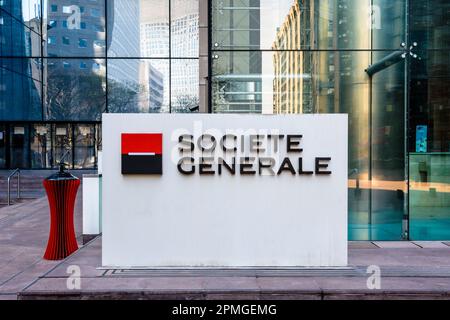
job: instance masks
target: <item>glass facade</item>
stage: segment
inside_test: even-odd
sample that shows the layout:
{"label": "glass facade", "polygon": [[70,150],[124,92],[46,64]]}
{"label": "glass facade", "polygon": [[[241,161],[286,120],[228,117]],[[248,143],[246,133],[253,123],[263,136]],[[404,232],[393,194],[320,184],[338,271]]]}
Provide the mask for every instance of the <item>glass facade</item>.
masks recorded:
{"label": "glass facade", "polygon": [[1,0],[0,7],[0,168],[26,168],[39,169],[54,168],[62,155],[68,152],[66,160],[72,168],[96,168],[97,153],[101,145],[100,133],[102,112],[192,112],[198,110],[199,72],[199,0]]}
{"label": "glass facade", "polygon": [[[101,114],[105,112],[196,112],[203,100],[214,113],[347,113],[349,117],[349,237],[353,240],[450,239],[449,171],[450,163],[450,2],[445,0],[25,0],[0,0],[0,168],[54,168],[63,154],[70,150],[67,160],[73,168],[96,168],[97,151],[101,146]],[[199,94],[202,81],[208,84],[208,100]],[[199,82],[199,74],[210,76]],[[207,19],[200,18],[202,12],[206,12]],[[203,58],[207,55],[209,59],[204,66]]]}
{"label": "glass facade", "polygon": [[443,0],[214,0],[210,4],[211,14],[211,112],[284,114],[282,113],[349,113],[349,238],[355,240],[450,239],[450,206],[448,202],[449,187],[448,174],[450,149],[450,92],[449,87],[450,65],[450,2]]}

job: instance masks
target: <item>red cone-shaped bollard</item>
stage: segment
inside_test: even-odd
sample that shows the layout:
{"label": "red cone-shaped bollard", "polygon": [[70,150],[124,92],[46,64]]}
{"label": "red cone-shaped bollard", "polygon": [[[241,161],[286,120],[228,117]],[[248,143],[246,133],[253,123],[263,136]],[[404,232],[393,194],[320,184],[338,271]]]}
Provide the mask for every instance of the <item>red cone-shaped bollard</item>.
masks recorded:
{"label": "red cone-shaped bollard", "polygon": [[69,173],[64,171],[64,165],[61,165],[59,172],[45,179],[43,183],[48,197],[51,218],[50,231],[47,247],[44,255],[44,259],[51,260],[61,260],[68,256],[78,249],[78,245],[76,240],[74,226],[74,207],[77,191],[81,181],[76,177]]}

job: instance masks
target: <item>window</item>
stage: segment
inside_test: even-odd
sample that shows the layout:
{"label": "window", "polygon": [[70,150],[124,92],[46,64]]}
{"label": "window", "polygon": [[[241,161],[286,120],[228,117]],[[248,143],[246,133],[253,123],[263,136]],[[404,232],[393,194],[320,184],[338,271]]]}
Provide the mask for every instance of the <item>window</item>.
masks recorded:
{"label": "window", "polygon": [[86,48],[87,46],[87,39],[81,38],[79,38],[79,47],[82,48]]}
{"label": "window", "polygon": [[94,17],[100,17],[101,15],[101,13],[99,9],[97,9],[93,8],[92,10],[91,8],[91,16]]}
{"label": "window", "polygon": [[72,65],[68,62],[64,61],[63,63],[63,67],[66,69],[70,68],[71,66]]}
{"label": "window", "polygon": [[62,23],[62,27],[65,29],[67,29],[67,25],[68,27],[67,22],[65,19]]}
{"label": "window", "polygon": [[65,45],[70,45],[70,41],[69,37],[65,36],[63,36],[62,39],[62,43]]}
{"label": "window", "polygon": [[92,70],[95,71],[99,71],[101,66],[99,66],[101,65],[97,63],[93,63],[92,66]]}
{"label": "window", "polygon": [[103,26],[95,24],[94,26],[93,24],[93,30],[97,32],[104,32],[105,30]]}
{"label": "window", "polygon": [[55,20],[50,20],[49,23],[49,27],[52,28],[56,28],[57,26],[57,21]]}
{"label": "window", "polygon": [[105,47],[105,41],[101,40],[94,40],[94,47],[103,48]]}
{"label": "window", "polygon": [[72,13],[72,9],[71,6],[63,6],[63,13],[70,14]]}
{"label": "window", "polygon": [[85,70],[83,69],[87,69],[87,64],[84,62],[80,62],[80,64],[79,68]]}
{"label": "window", "polygon": [[57,12],[58,10],[58,6],[56,5],[51,5],[51,12]]}
{"label": "window", "polygon": [[54,36],[49,36],[47,40],[48,44],[56,44],[56,37]]}
{"label": "window", "polygon": [[80,28],[84,30],[85,28],[86,30],[86,23],[84,22],[80,22]]}

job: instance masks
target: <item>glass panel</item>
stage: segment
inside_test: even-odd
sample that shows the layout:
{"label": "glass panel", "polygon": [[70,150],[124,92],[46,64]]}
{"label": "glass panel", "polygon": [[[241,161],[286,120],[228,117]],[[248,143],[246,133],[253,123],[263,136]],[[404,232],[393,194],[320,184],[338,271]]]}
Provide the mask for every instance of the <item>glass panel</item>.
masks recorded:
{"label": "glass panel", "polygon": [[[104,57],[106,53],[105,13],[105,1],[79,1],[75,0],[59,2],[44,0],[45,14],[44,25],[46,25],[46,55],[52,57]],[[84,47],[79,45],[79,38],[85,39],[86,44]]]}
{"label": "glass panel", "polygon": [[199,31],[198,27],[199,23],[199,5],[198,0],[171,0],[171,53],[172,57],[199,57]]}
{"label": "glass panel", "polygon": [[[400,58],[398,62],[375,74],[372,78],[371,94],[372,106],[371,129],[372,127],[371,174],[372,193],[370,221],[371,227],[371,239],[402,240],[402,225],[406,187],[405,170],[405,103],[404,99],[405,67],[404,60]],[[389,53],[383,52],[372,52],[373,64],[385,57]]]}
{"label": "glass panel", "polygon": [[179,112],[181,113],[198,111],[199,105],[199,60],[181,59],[179,60],[171,60],[172,65],[171,68],[171,96],[172,112]]}
{"label": "glass panel", "polygon": [[[409,147],[410,152],[450,152],[450,90],[448,89],[450,81],[450,56],[447,50],[416,50],[418,57],[415,59],[411,59],[410,86],[409,94],[410,112],[410,124],[411,137]],[[416,150],[416,139],[418,132],[424,130],[426,139],[426,143],[421,150]]]}
{"label": "glass panel", "polygon": [[108,38],[110,42],[108,45],[108,56],[111,57],[169,57],[169,1],[153,0],[116,0],[108,5]]}
{"label": "glass panel", "polygon": [[212,0],[212,49],[219,49],[290,49],[397,49],[404,40],[405,30],[404,26],[405,8],[406,0],[255,0]]}
{"label": "glass panel", "polygon": [[30,146],[31,156],[31,167],[36,169],[47,168],[51,168],[52,163],[51,146],[51,126],[47,124],[35,124],[31,126],[31,142]]}
{"label": "glass panel", "polygon": [[436,153],[432,154],[418,153],[412,153],[410,156],[410,195],[409,199],[410,211],[410,236],[411,240],[446,240],[450,239],[450,153]]}
{"label": "glass panel", "polygon": [[[371,39],[371,44],[368,46],[374,49],[398,49],[405,40],[406,20],[405,10],[407,3],[415,2],[418,0],[371,0],[368,11],[371,18],[371,24],[369,21],[369,29],[363,29],[364,25],[349,25],[351,29],[350,33],[360,38],[364,32],[369,32]],[[350,7],[351,15],[358,15],[358,11],[355,11],[353,7]],[[358,0],[353,0],[357,2],[365,2]],[[357,20],[358,18],[353,17],[352,19]]]}
{"label": "glass panel", "polygon": [[40,57],[41,53],[41,23],[39,19],[34,18],[30,20],[18,20],[1,10],[0,15],[0,40],[1,56],[34,57]]}
{"label": "glass panel", "polygon": [[29,155],[29,132],[27,124],[16,124],[14,125],[10,125],[10,168],[25,168],[29,167],[28,163]]}
{"label": "glass panel", "polygon": [[39,59],[24,59],[20,58],[6,59],[2,58],[0,61],[0,120],[39,120],[42,118],[41,75],[41,64]]}
{"label": "glass panel", "polygon": [[96,154],[95,131],[95,125],[80,124],[74,126],[75,141],[74,150],[75,148],[74,159],[74,169],[83,169],[94,168],[96,164]]}
{"label": "glass panel", "polygon": [[67,121],[72,120],[95,121],[100,119],[102,111],[106,108],[106,95],[105,64],[103,59],[45,59],[44,62],[47,70],[46,105],[46,119],[51,120],[63,120]]}
{"label": "glass panel", "polygon": [[108,111],[115,113],[123,113],[140,112],[144,113],[153,112],[167,112],[169,109],[169,99],[170,95],[169,88],[169,59],[108,59]]}
{"label": "glass panel", "polygon": [[272,107],[272,100],[273,66],[271,53],[251,52],[218,52],[214,54],[212,64],[212,104],[213,112],[222,113],[226,112],[239,113],[260,113],[262,110],[262,62],[263,55],[266,59],[265,61],[269,70],[265,74],[267,81],[268,91],[266,107],[269,111]]}
{"label": "glass panel", "polygon": [[0,123],[0,169],[5,169],[7,165],[7,144],[6,129],[6,125],[1,125]]}
{"label": "glass panel", "polygon": [[61,160],[67,164],[67,168],[72,168],[72,161],[73,157],[72,150],[72,145],[73,141],[72,136],[72,126],[69,124],[52,124],[52,132],[53,140],[52,142],[54,158],[53,161],[53,167],[57,168]]}
{"label": "glass panel", "polygon": [[369,106],[369,77],[364,71],[371,62],[371,52],[327,51],[321,52],[285,51],[260,52],[256,51],[236,51],[234,52],[214,52],[212,64],[212,104],[214,112],[245,112],[282,113],[333,113],[347,111],[344,105],[354,105],[359,107],[357,117],[364,110],[367,117],[368,109],[361,109]]}
{"label": "glass panel", "polygon": [[28,21],[40,17],[40,4],[41,0],[2,0],[0,3],[0,8],[4,10],[8,14],[12,16],[21,21]]}

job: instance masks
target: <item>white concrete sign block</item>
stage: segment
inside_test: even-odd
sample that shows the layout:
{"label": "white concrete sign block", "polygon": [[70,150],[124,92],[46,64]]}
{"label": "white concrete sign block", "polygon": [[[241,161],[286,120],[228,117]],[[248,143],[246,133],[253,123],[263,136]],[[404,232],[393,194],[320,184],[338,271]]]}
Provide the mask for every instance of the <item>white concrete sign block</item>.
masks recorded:
{"label": "white concrete sign block", "polygon": [[103,248],[102,258],[104,266],[117,267],[322,267],[347,266],[347,115],[235,115],[213,114],[103,114]]}

